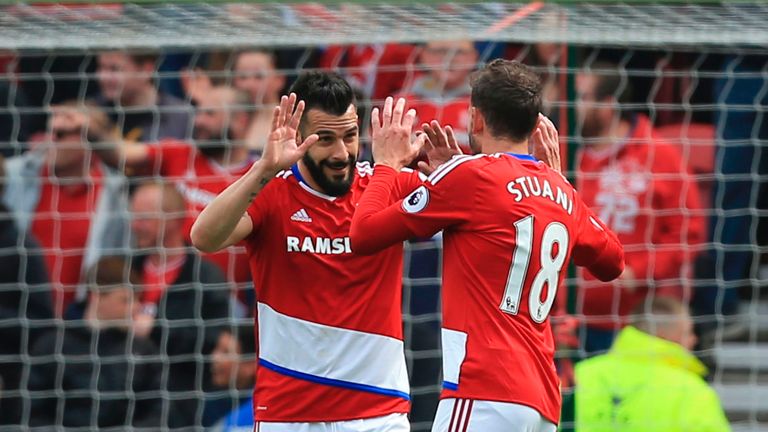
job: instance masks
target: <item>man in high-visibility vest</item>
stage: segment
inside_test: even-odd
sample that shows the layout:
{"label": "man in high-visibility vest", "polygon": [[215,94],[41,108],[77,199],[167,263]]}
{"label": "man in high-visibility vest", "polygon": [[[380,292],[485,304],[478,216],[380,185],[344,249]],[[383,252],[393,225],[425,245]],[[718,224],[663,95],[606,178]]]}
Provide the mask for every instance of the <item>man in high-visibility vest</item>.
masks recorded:
{"label": "man in high-visibility vest", "polygon": [[712,432],[729,431],[730,427],[716,394],[703,378],[708,369],[690,352],[696,341],[687,307],[670,298],[654,298],[648,306],[642,305],[635,310],[636,321],[634,326],[627,326],[619,334],[609,352],[584,361],[576,366],[576,431],[581,432],[646,432],[653,431],[676,432]]}

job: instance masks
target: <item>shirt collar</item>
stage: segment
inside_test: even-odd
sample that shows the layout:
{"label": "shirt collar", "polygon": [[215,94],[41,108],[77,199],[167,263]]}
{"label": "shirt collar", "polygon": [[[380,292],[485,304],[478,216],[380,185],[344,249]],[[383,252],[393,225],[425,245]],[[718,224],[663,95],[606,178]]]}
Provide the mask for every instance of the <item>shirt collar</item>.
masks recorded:
{"label": "shirt collar", "polygon": [[298,181],[302,183],[306,183],[302,175],[298,166],[298,164],[294,164],[291,168],[291,171]]}
{"label": "shirt collar", "polygon": [[337,197],[331,196],[315,190],[305,181],[299,169],[298,164],[294,164],[291,168],[291,171],[302,188],[314,195],[329,201],[335,201]]}
{"label": "shirt collar", "polygon": [[527,154],[521,154],[506,152],[505,154],[509,155],[518,159],[523,160],[537,162],[539,161],[536,158],[531,155]]}

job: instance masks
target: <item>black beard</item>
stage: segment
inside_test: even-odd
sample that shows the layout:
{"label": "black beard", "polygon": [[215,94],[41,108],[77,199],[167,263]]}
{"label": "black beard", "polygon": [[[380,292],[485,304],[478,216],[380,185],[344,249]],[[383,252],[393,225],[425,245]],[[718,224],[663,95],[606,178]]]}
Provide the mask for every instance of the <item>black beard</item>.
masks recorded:
{"label": "black beard", "polygon": [[[312,178],[325,194],[336,197],[344,195],[349,192],[354,178],[356,160],[355,156],[350,155],[346,162],[330,162],[327,160],[323,160],[317,163],[307,153],[303,157],[303,161]],[[323,169],[324,166],[335,168],[346,166],[350,167],[348,176],[341,180],[337,180],[330,178],[324,174]]]}

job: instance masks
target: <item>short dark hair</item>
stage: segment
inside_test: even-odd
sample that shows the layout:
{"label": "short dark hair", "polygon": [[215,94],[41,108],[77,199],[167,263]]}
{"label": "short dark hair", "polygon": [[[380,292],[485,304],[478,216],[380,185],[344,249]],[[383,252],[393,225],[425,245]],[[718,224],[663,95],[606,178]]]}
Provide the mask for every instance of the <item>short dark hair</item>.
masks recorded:
{"label": "short dark hair", "polygon": [[159,60],[160,56],[156,53],[148,52],[150,53],[136,53],[130,54],[131,59],[135,64],[142,65],[148,63],[150,63],[156,66]]}
{"label": "short dark hair", "polygon": [[127,51],[118,49],[112,50],[105,50],[100,53],[111,53],[118,52],[126,54],[134,64],[138,65],[142,65],[147,63],[151,63],[154,65],[156,65],[160,59],[160,55],[158,51],[152,50],[131,51]]}
{"label": "short dark hair", "polygon": [[625,107],[632,102],[632,88],[630,80],[623,75],[617,64],[604,61],[598,61],[593,63],[589,67],[589,73],[595,77],[595,82],[594,97],[596,102],[600,102],[610,98],[615,99],[618,104],[617,110],[619,111],[622,119],[629,119],[634,114],[633,110]]}
{"label": "short dark hair", "polygon": [[89,270],[87,278],[88,284],[91,290],[97,292],[107,292],[118,287],[129,287],[140,284],[140,277],[136,269],[132,266],[132,262],[128,257],[122,256],[105,256],[100,258],[96,264]]}
{"label": "short dark hair", "polygon": [[529,67],[517,61],[496,59],[474,73],[471,79],[471,103],[483,116],[492,136],[509,138],[518,141],[523,141],[529,138],[536,126],[542,105],[542,84],[537,74]]}
{"label": "short dark hair", "polygon": [[345,113],[349,106],[356,103],[354,91],[347,81],[339,75],[332,72],[310,71],[300,75],[290,88],[289,93],[296,93],[298,100],[303,100],[305,103],[305,113],[312,109],[318,109],[328,114],[339,116]]}
{"label": "short dark hair", "polygon": [[240,347],[240,351],[241,355],[252,355],[256,353],[254,323],[247,323],[245,324],[235,324],[230,327],[226,327],[222,330],[230,334],[236,338]]}

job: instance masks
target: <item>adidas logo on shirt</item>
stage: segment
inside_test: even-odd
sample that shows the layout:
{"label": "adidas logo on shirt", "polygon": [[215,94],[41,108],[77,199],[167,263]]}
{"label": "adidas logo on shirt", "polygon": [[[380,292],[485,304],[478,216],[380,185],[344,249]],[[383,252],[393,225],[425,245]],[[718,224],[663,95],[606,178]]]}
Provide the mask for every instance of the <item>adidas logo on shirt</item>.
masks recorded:
{"label": "adidas logo on shirt", "polygon": [[305,209],[302,208],[294,213],[291,217],[290,219],[294,221],[303,222],[312,222],[312,219],[308,214]]}

